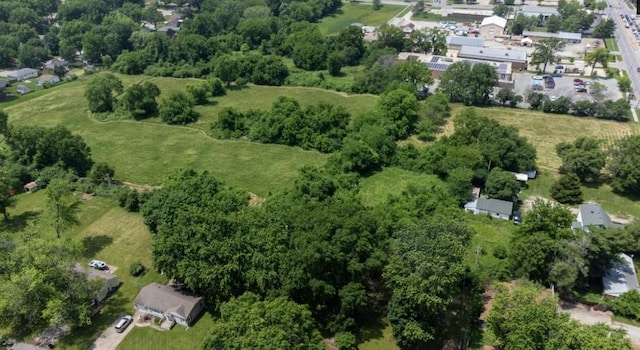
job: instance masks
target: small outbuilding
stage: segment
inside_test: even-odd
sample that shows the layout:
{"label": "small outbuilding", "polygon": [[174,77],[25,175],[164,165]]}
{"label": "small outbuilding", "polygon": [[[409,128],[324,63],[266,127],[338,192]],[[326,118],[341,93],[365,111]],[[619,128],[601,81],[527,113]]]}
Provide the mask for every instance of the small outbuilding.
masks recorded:
{"label": "small outbuilding", "polygon": [[76,272],[85,274],[89,281],[99,281],[99,287],[95,292],[94,301],[97,303],[102,303],[109,295],[117,290],[121,283],[118,276],[110,272],[106,271],[99,270],[91,268],[84,268],[81,264],[76,264],[74,269]]}
{"label": "small outbuilding", "polygon": [[29,93],[31,91],[27,86],[23,85],[18,85],[16,89],[18,93],[23,95]]}
{"label": "small outbuilding", "polygon": [[31,193],[36,192],[39,188],[38,183],[34,181],[24,185],[24,191],[27,193]]}

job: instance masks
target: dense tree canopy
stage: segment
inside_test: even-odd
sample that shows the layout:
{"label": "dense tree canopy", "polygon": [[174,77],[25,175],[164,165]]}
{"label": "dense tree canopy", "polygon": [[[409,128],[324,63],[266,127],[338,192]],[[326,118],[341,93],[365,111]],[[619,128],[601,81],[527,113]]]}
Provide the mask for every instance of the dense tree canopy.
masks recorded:
{"label": "dense tree canopy", "polygon": [[476,64],[472,65],[468,62],[457,62],[450,65],[442,76],[439,87],[442,92],[449,97],[451,102],[461,102],[467,105],[484,105],[488,103],[489,99],[489,95],[498,81],[497,74],[495,68],[487,64]]}
{"label": "dense tree canopy", "polygon": [[113,110],[115,99],[114,93],[118,94],[122,93],[123,89],[122,82],[117,77],[110,73],[100,73],[88,83],[84,94],[89,103],[89,108],[91,112],[109,112]]}
{"label": "dense tree canopy", "polygon": [[470,274],[464,263],[464,256],[473,231],[466,223],[452,218],[436,217],[412,229],[398,232],[392,244],[392,253],[390,262],[385,271],[385,277],[392,294],[389,304],[388,318],[393,328],[393,335],[404,349],[423,349],[433,341],[441,341],[447,332],[452,330],[452,325],[447,322],[447,314],[457,308],[461,309],[459,314],[468,317],[466,327],[472,319],[476,320],[482,307],[478,308],[477,300],[465,300],[463,295],[474,287]]}
{"label": "dense tree canopy", "polygon": [[610,160],[607,166],[611,179],[611,184],[614,190],[621,193],[634,194],[640,193],[640,167],[636,166],[640,163],[640,136],[628,136],[618,141],[617,140],[615,147],[611,147],[609,151]]}
{"label": "dense tree canopy", "polygon": [[588,137],[580,137],[572,143],[566,142],[561,143],[556,146],[556,152],[563,162],[559,170],[562,173],[572,173],[578,176],[579,179],[584,182],[592,182],[600,180],[600,173],[605,164],[605,154],[602,150],[601,145],[601,141],[597,139]]}
{"label": "dense tree canopy", "polygon": [[314,349],[319,350],[324,349],[319,331],[315,327],[311,313],[305,306],[297,304],[282,297],[271,300],[261,301],[256,294],[248,293],[222,304],[220,308],[220,320],[215,323],[206,339],[203,349],[208,350],[265,349],[279,350]]}

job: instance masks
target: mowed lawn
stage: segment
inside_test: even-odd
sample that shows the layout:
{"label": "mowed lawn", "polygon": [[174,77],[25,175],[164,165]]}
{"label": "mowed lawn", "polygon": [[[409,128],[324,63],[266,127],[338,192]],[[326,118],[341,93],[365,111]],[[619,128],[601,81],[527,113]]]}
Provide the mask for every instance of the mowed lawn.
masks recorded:
{"label": "mowed lawn", "polygon": [[[118,207],[114,201],[104,198],[96,197],[87,201],[82,201],[80,206],[79,225],[72,228],[66,235],[81,243],[85,252],[78,262],[85,267],[92,258],[105,261],[112,267],[111,271],[117,275],[122,283],[117,292],[109,298],[100,312],[92,319],[93,325],[75,330],[62,338],[58,345],[60,349],[87,350],[96,338],[122,314],[134,314],[133,301],[141,287],[151,282],[165,282],[164,277],[151,270],[151,236],[139,213],[130,213]],[[9,209],[14,229],[18,229],[34,220],[45,206],[46,189],[35,193],[18,195],[15,207]],[[129,274],[129,265],[135,261],[140,261],[149,271],[140,277],[134,277]],[[56,235],[52,232],[48,232],[52,238]]]}
{"label": "mowed lawn", "polygon": [[442,182],[436,175],[428,174],[422,174],[393,167],[385,168],[381,171],[370,176],[362,179],[360,185],[360,194],[363,204],[367,206],[374,206],[384,204],[390,196],[397,196],[406,190],[407,186],[412,183],[429,182]]}
{"label": "mowed lawn", "polygon": [[[581,136],[589,136],[604,140],[604,147],[606,148],[612,145],[614,141],[621,139],[622,137],[638,133],[638,126],[632,122],[623,123],[592,118],[582,118],[566,115],[548,114],[536,111],[498,107],[490,108],[477,108],[479,114],[495,119],[504,125],[509,125],[517,127],[520,135],[525,137],[537,148],[537,162],[539,169],[553,172],[557,172],[561,162],[555,151],[557,143],[570,142]],[[462,107],[457,105],[451,114],[455,116]],[[453,128],[450,122],[446,132],[452,132]]]}
{"label": "mowed lawn", "polygon": [[392,18],[401,12],[407,6],[388,5],[384,5],[378,10],[374,10],[371,3],[356,4],[350,3],[343,3],[342,7],[333,15],[325,18],[320,22],[319,27],[320,31],[326,34],[334,34],[339,32],[353,23],[361,23],[368,26],[379,26],[386,23]]}
{"label": "mowed lawn", "polygon": [[[167,176],[182,168],[193,168],[199,170],[207,170],[226,183],[265,196],[290,184],[298,169],[306,165],[318,166],[325,163],[327,156],[318,152],[278,145],[257,144],[245,141],[215,140],[206,134],[210,121],[215,120],[218,111],[225,107],[235,107],[242,110],[254,108],[268,109],[279,96],[289,96],[298,99],[302,106],[323,101],[342,105],[355,114],[372,110],[377,97],[366,95],[352,96],[314,88],[249,86],[240,90],[230,91],[226,96],[215,98],[210,105],[198,107],[203,116],[199,124],[182,127],[163,124],[156,120],[138,122],[131,120],[98,121],[88,114],[83,84],[70,84],[51,89],[49,93],[26,102],[14,105],[6,109],[10,116],[10,123],[21,125],[37,125],[51,127],[60,124],[83,137],[92,150],[94,160],[107,162],[116,168],[116,178],[138,184],[158,185]],[[166,93],[173,90],[183,89],[190,81],[167,78],[132,77],[122,76],[125,87],[137,81],[149,80],[155,83]]]}
{"label": "mowed lawn", "polygon": [[177,325],[173,327],[170,331],[163,331],[149,327],[134,327],[117,348],[119,350],[146,350],[152,348],[156,348],[166,350],[176,350],[201,349],[205,339],[212,329],[213,323],[213,318],[208,312],[203,314],[191,327],[187,328]]}

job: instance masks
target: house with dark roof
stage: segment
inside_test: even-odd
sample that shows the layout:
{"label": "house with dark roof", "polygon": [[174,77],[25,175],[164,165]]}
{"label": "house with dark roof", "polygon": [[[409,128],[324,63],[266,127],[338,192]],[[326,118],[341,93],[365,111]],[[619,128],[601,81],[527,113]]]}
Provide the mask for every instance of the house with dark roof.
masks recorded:
{"label": "house with dark roof", "polygon": [[588,232],[590,227],[611,228],[621,228],[624,226],[613,222],[601,205],[597,203],[587,203],[579,206],[577,218],[572,224],[572,229],[581,229]]}
{"label": "house with dark roof", "polygon": [[488,199],[478,198],[467,203],[464,207],[465,211],[470,212],[477,215],[490,215],[493,217],[505,220],[509,220],[512,214],[513,210],[513,204],[512,202],[496,199]]}
{"label": "house with dark roof", "polygon": [[196,296],[186,291],[179,286],[175,285],[162,285],[158,283],[151,283],[141,289],[134,302],[135,309],[166,321],[170,323],[169,329],[175,323],[185,326],[190,326],[193,322],[204,309],[204,298]]}
{"label": "house with dark roof", "polygon": [[637,275],[633,261],[631,257],[625,254],[619,254],[619,260],[606,274],[603,278],[604,295],[612,297],[618,297],[627,292],[633,290],[640,290]]}
{"label": "house with dark roof", "polygon": [[457,57],[459,58],[463,58],[479,60],[495,62],[506,62],[511,63],[513,69],[527,69],[527,52],[522,50],[499,49],[495,48],[490,48],[467,46],[462,46],[459,51]]}

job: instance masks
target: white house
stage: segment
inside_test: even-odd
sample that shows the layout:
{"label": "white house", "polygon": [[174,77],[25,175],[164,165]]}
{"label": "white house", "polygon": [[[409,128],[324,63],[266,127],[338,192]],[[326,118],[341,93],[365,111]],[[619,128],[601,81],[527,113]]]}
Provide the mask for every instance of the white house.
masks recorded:
{"label": "white house", "polygon": [[11,71],[6,74],[10,81],[22,81],[26,80],[30,78],[34,78],[38,77],[39,74],[37,70],[30,68],[25,68],[17,70]]}
{"label": "white house", "polygon": [[508,201],[501,200],[495,199],[489,199],[477,198],[467,203],[464,207],[465,211],[470,212],[477,215],[487,214],[493,217],[505,220],[509,220],[512,214],[513,210],[513,203]]}
{"label": "white house", "polygon": [[590,227],[611,228],[622,228],[622,225],[612,222],[610,217],[599,203],[588,203],[579,205],[577,218],[572,224],[572,229],[581,229],[588,232]]}
{"label": "white house", "polygon": [[169,328],[175,323],[185,326],[190,326],[204,308],[204,299],[189,293],[174,285],[162,285],[158,283],[151,283],[141,289],[134,302],[135,309],[167,321],[170,323]]}
{"label": "white house", "polygon": [[495,36],[503,34],[507,24],[507,19],[499,16],[493,16],[489,17],[485,17],[482,21],[479,28],[482,37],[486,39],[493,39]]}

